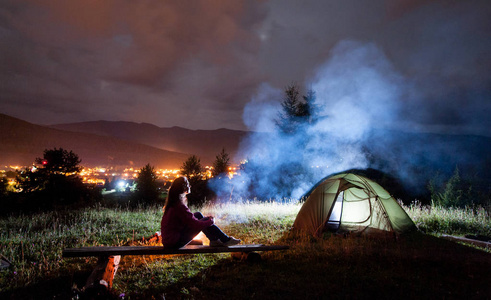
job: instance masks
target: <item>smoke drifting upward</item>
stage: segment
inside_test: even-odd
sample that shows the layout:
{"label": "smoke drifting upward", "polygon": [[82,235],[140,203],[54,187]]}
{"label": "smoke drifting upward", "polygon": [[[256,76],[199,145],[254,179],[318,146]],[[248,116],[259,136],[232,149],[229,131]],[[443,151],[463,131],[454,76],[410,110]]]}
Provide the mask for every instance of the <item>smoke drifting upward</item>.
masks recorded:
{"label": "smoke drifting upward", "polygon": [[373,44],[364,44],[352,41],[345,41],[340,43],[332,50],[330,58],[317,71],[315,76],[305,85],[315,91],[318,122],[300,125],[295,134],[285,135],[275,128],[275,122],[281,109],[281,98],[284,92],[266,85],[262,86],[257,95],[244,109],[244,122],[253,133],[243,142],[238,156],[249,160],[240,176],[234,177],[231,182],[232,186],[222,186],[219,195],[230,194],[232,190],[235,197],[286,198],[298,199],[318,181],[329,174],[353,168],[365,168],[369,166],[365,150],[366,140],[373,128],[389,126],[398,111],[397,100],[401,97],[403,86],[403,79],[393,68],[381,50]]}
{"label": "smoke drifting upward", "polygon": [[[484,153],[469,153],[469,149],[479,149],[479,142],[469,146],[469,138],[451,140],[435,134],[411,133],[411,124],[416,124],[415,119],[430,107],[422,105],[417,109],[408,103],[423,103],[426,96],[417,87],[415,83],[398,72],[380,48],[373,43],[362,43],[354,41],[342,41],[334,47],[329,58],[304,85],[316,93],[317,118],[315,122],[299,125],[295,134],[284,134],[274,125],[280,114],[284,92],[263,84],[256,96],[244,109],[244,122],[253,133],[243,141],[238,155],[240,159],[247,158],[248,162],[239,176],[234,177],[228,185],[214,184],[218,195],[246,199],[253,197],[261,199],[278,199],[289,198],[298,199],[320,180],[330,174],[352,169],[374,168],[404,182],[404,186],[418,193],[424,192],[429,179],[440,171],[450,175],[456,166],[466,164],[470,161],[476,165],[490,165]],[[476,161],[476,157],[485,157],[484,161]],[[408,114],[408,106],[413,108],[412,114]]]}

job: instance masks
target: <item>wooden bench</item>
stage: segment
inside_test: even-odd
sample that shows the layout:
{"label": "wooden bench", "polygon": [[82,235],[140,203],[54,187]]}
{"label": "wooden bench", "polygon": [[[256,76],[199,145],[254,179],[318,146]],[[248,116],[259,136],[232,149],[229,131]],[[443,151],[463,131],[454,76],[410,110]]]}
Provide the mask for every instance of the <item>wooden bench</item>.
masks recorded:
{"label": "wooden bench", "polygon": [[96,267],[89,277],[86,284],[82,290],[86,290],[103,287],[110,290],[112,283],[120,262],[121,256],[136,255],[168,255],[191,254],[228,253],[237,253],[241,258],[256,260],[260,259],[260,255],[255,252],[260,251],[272,251],[289,249],[289,246],[279,245],[246,244],[244,245],[237,245],[226,247],[213,247],[202,245],[190,245],[177,249],[172,249],[161,246],[102,246],[71,248],[67,248],[63,250],[62,255],[64,258],[85,257],[99,257]]}

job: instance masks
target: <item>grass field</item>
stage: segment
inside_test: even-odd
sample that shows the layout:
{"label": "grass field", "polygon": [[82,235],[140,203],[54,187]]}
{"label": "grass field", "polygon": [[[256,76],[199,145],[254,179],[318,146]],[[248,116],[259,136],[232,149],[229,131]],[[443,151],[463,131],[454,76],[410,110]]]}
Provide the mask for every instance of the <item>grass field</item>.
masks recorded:
{"label": "grass field", "polygon": [[[290,246],[289,250],[262,254],[262,262],[254,263],[232,259],[229,254],[211,254],[168,256],[128,256],[122,258],[111,294],[104,296],[116,299],[222,299],[302,299],[353,298],[358,299],[391,298],[415,299],[424,298],[451,299],[486,299],[491,297],[490,279],[491,253],[438,238],[438,234],[473,235],[491,236],[491,222],[488,214],[483,208],[446,209],[415,204],[404,208],[423,232],[395,238],[370,238],[353,236],[343,237],[328,235],[320,239],[303,236],[294,236],[288,233],[301,206],[293,203],[247,202],[248,203],[216,205],[202,209],[203,214],[216,216],[216,222],[228,233],[240,238],[246,243],[285,244]],[[148,237],[160,229],[161,207],[133,209],[94,207],[73,211],[42,213],[26,216],[11,216],[0,219],[0,253],[12,263],[12,267],[0,271],[0,299],[81,299],[76,290],[82,287],[97,261],[93,258],[78,258],[62,259],[61,254],[62,248],[98,245],[142,244],[142,237]]]}

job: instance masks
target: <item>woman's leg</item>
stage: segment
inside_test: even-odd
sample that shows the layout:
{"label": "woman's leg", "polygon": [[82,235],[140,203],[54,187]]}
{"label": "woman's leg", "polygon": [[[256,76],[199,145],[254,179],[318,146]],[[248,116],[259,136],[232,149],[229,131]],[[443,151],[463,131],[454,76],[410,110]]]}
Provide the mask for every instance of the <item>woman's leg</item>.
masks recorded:
{"label": "woman's leg", "polygon": [[191,242],[192,240],[199,232],[188,232],[186,231],[181,234],[179,241],[174,247],[176,248],[180,248],[185,246]]}
{"label": "woman's leg", "polygon": [[[212,225],[203,230],[203,232],[210,241],[215,241],[219,240],[223,242],[226,242],[230,240],[230,237],[223,232],[219,227],[215,225]],[[195,212],[194,215],[197,219],[202,219],[204,216],[199,212]]]}

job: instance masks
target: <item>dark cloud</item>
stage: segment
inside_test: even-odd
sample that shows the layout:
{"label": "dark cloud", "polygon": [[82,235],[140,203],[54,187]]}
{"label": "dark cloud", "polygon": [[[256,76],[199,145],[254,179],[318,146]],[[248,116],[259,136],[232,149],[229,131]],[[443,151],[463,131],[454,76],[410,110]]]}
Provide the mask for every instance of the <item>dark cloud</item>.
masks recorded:
{"label": "dark cloud", "polygon": [[397,20],[376,40],[383,46],[391,60],[413,86],[413,94],[406,99],[406,110],[414,116],[414,121],[420,124],[442,129],[446,127],[458,133],[467,133],[488,134],[491,123],[484,115],[491,112],[491,104],[489,100],[491,96],[491,41],[490,37],[491,27],[491,4],[486,1],[440,1],[413,8],[410,13],[404,14]]}
{"label": "dark cloud", "polygon": [[[254,68],[253,56],[258,39],[250,30],[260,21],[263,14],[260,6],[253,5],[248,1],[239,2],[221,1],[161,1],[157,2],[143,1],[122,3],[115,1],[11,1],[4,4],[1,11],[2,67],[3,91],[2,108],[5,112],[39,123],[65,122],[95,119],[124,119],[170,126],[177,125],[195,128],[241,127],[240,117],[242,106],[234,103],[245,103],[261,78],[250,73]],[[45,103],[46,113],[23,115],[24,108],[20,106],[19,97],[28,102]],[[217,109],[231,107],[232,111],[217,112],[215,117],[206,109],[208,104]],[[46,115],[54,116],[54,105],[67,114],[47,119]],[[195,111],[207,111],[209,117],[193,116]],[[232,113],[236,117],[233,123],[228,116]],[[7,104],[16,100],[19,106]],[[254,83],[247,82],[253,77],[257,78]],[[228,122],[220,124],[224,116]],[[55,105],[60,102],[71,104],[67,105]],[[201,123],[192,122],[203,118]]]}
{"label": "dark cloud", "polygon": [[[432,1],[410,0],[386,1],[295,1],[291,0],[255,1],[113,1],[67,1],[3,0],[0,5],[0,111],[39,124],[96,120],[123,120],[152,123],[161,126],[183,126],[191,128],[246,128],[242,116],[247,103],[264,97],[259,95],[266,85],[278,92],[293,81],[305,86],[312,85],[318,71],[332,55],[332,50],[345,40],[375,45],[404,80],[404,89],[399,98],[401,123],[416,128],[460,129],[482,134],[490,128],[488,119],[490,90],[491,6],[488,1]],[[261,103],[274,106],[275,98]]]}

